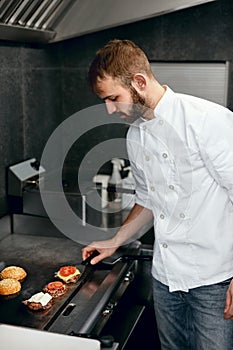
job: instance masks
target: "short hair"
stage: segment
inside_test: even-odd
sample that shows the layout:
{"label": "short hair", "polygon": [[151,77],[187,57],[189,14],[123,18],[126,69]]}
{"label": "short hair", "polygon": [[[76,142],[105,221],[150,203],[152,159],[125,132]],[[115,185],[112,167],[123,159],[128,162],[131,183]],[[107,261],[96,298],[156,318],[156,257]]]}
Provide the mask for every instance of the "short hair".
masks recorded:
{"label": "short hair", "polygon": [[96,92],[96,87],[98,78],[103,79],[108,75],[114,78],[118,78],[124,86],[130,86],[133,75],[137,73],[141,73],[146,75],[150,77],[154,75],[151,70],[150,64],[146,55],[136,44],[129,40],[121,40],[115,39],[110,41],[102,48],[97,51],[95,57],[90,66],[88,74],[88,80],[93,91]]}

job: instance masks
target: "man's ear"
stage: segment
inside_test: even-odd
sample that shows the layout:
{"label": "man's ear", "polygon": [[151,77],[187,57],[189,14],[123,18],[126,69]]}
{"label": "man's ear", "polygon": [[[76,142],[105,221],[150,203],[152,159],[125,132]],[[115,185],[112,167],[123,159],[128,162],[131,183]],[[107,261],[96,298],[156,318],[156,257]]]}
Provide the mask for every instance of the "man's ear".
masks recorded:
{"label": "man's ear", "polygon": [[143,74],[137,73],[138,74],[134,74],[132,78],[131,84],[135,89],[138,92],[143,92],[145,90],[147,83],[145,76]]}

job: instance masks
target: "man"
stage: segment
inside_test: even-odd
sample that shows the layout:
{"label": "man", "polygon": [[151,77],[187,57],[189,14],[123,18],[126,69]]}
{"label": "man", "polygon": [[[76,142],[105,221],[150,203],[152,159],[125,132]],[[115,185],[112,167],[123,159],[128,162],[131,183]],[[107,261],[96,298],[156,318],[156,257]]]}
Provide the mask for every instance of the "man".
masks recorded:
{"label": "man", "polygon": [[93,90],[105,103],[109,114],[116,113],[127,120],[137,116],[137,120],[131,126],[127,135],[127,144],[129,156],[136,184],[136,203],[126,220],[113,238],[105,241],[93,242],[83,249],[83,258],[87,258],[96,249],[100,254],[91,260],[94,264],[114,253],[117,248],[132,238],[137,231],[153,217],[154,221],[155,241],[152,269],[154,304],[157,323],[162,349],[171,350],[227,350],[233,348],[233,159],[233,113],[220,105],[191,96],[175,93],[167,86],[161,86],[152,73],[148,59],[140,48],[129,40],[113,40],[98,51],[89,71],[89,79]]}

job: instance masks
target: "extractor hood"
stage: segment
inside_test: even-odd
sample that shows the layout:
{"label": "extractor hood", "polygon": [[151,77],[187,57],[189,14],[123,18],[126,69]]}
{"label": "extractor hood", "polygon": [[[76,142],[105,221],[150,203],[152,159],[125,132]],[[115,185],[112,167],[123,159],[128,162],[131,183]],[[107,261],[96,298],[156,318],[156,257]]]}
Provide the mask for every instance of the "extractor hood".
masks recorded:
{"label": "extractor hood", "polygon": [[120,25],[138,21],[170,12],[205,3],[211,2],[217,0],[119,0],[0,0],[0,39],[28,42],[37,42],[50,43],[60,41]]}
{"label": "extractor hood", "polygon": [[8,40],[36,42],[51,42],[56,35],[56,31],[55,29],[61,19],[66,16],[67,12],[75,1],[76,0],[0,0],[0,39]]}

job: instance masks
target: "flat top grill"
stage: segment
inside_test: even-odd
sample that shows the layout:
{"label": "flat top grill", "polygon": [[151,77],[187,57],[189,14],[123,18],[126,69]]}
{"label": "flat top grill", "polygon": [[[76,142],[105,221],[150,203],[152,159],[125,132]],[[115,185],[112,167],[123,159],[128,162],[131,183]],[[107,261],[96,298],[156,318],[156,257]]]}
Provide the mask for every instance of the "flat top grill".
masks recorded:
{"label": "flat top grill", "polygon": [[[17,265],[22,267],[26,270],[28,274],[26,278],[22,283],[22,291],[16,296],[8,297],[0,296],[0,323],[29,327],[57,332],[65,334],[69,334],[73,331],[80,332],[90,332],[101,312],[113,293],[122,281],[133,263],[118,263],[113,266],[107,266],[99,268],[95,267],[86,267],[76,264],[81,261],[81,245],[66,238],[50,237],[37,235],[21,234],[16,233],[5,236],[0,242],[0,259],[5,262],[7,266],[12,265]],[[76,265],[83,273],[79,280],[74,284],[68,285],[68,292],[63,296],[56,299],[53,305],[49,310],[37,311],[32,311],[22,304],[22,301],[29,298],[34,294],[41,291],[46,284],[56,279],[53,274],[63,265]],[[72,302],[76,306],[74,311],[66,315],[65,311]]]}
{"label": "flat top grill", "polygon": [[[51,320],[55,318],[58,311],[65,306],[74,293],[76,293],[81,286],[88,277],[87,274],[78,283],[74,284],[68,285],[68,292],[62,297],[57,299],[51,309],[39,312],[30,311],[26,306],[22,304],[22,300],[28,299],[32,295],[41,291],[45,285],[51,281],[56,280],[54,273],[63,265],[73,264],[77,265],[77,262],[81,261],[81,249],[78,244],[70,240],[61,238],[15,234],[6,237],[0,244],[0,259],[5,261],[6,265],[17,265],[22,267],[27,271],[28,275],[22,283],[22,291],[16,296],[4,296],[0,297],[0,322],[13,324],[41,329],[45,328]],[[83,267],[78,266],[81,270]]]}

